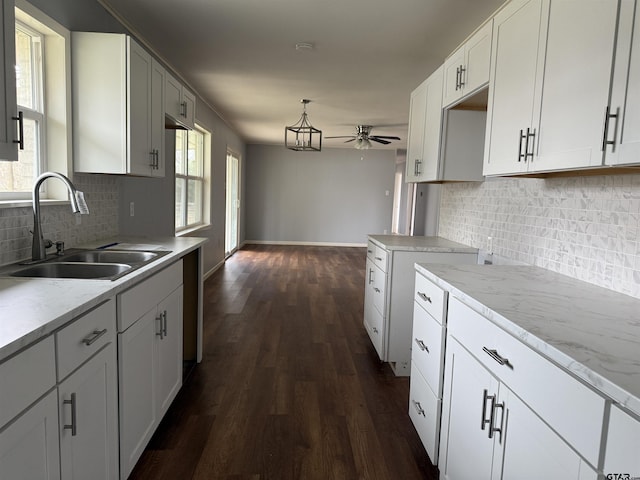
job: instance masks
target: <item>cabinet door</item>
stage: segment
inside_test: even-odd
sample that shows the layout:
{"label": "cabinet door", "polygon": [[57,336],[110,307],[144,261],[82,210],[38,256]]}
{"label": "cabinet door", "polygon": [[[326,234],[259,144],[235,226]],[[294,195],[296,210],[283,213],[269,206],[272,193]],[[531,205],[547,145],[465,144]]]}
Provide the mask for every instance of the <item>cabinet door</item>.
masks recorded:
{"label": "cabinet door", "polygon": [[617,406],[614,405],[611,410],[607,439],[606,452],[604,462],[604,473],[625,473],[637,476],[640,472],[640,434],[640,420],[625,412]]}
{"label": "cabinet door", "polygon": [[5,429],[0,436],[0,478],[15,480],[53,480],[60,479],[60,458],[58,432],[58,419],[57,394],[55,388]]}
{"label": "cabinet door", "polygon": [[119,409],[120,449],[120,463],[121,477],[126,478],[134,467],[152,435],[156,425],[156,415],[157,407],[155,397],[156,388],[155,383],[157,363],[156,356],[156,337],[160,331],[160,325],[156,318],[156,308],[154,307],[124,332],[118,335]]}
{"label": "cabinet door", "polygon": [[447,480],[490,479],[492,474],[492,460],[494,449],[494,438],[489,438],[492,397],[498,394],[498,381],[452,337],[448,337],[445,367],[445,382],[443,396],[443,408],[439,468]]}
{"label": "cabinet door", "polygon": [[166,412],[182,384],[183,317],[182,313],[183,297],[183,289],[181,285],[158,306],[158,315],[161,319],[162,325],[162,335],[156,338],[156,344],[158,351],[156,357],[158,362],[156,388],[156,394],[158,409],[157,416],[159,420]]}
{"label": "cabinet door", "polygon": [[532,128],[535,99],[539,97],[542,76],[541,47],[545,34],[543,26],[548,14],[549,0],[514,0],[493,18],[492,56],[487,117],[487,137],[485,142],[484,175],[493,175],[526,172],[527,168],[527,158],[522,156],[525,142],[521,141],[521,135]]}
{"label": "cabinet door", "polygon": [[18,161],[18,144],[13,141],[17,138],[16,122],[13,117],[17,116],[16,82],[15,73],[15,24],[14,1],[2,0],[0,4],[0,23],[2,42],[0,49],[0,61],[3,68],[0,80],[0,160]]}
{"label": "cabinet door", "polygon": [[611,104],[610,109],[612,114],[617,114],[618,118],[607,121],[606,141],[614,143],[606,145],[606,164],[611,165],[624,165],[640,163],[640,9],[635,0],[622,0],[615,59]]}
{"label": "cabinet door", "polygon": [[375,291],[375,274],[379,270],[371,259],[367,256],[365,278],[364,309],[364,325],[375,348],[382,361],[386,360],[384,349],[383,324],[384,322],[382,313],[378,311],[375,305],[376,298],[378,294]]}
{"label": "cabinet door", "polygon": [[536,154],[529,166],[529,171],[549,171],[601,166],[603,158],[602,145],[604,115],[608,104],[618,9],[618,2],[595,0],[553,0],[550,5],[544,66],[544,80],[542,92]]}
{"label": "cabinet door", "polygon": [[419,181],[421,168],[425,127],[426,117],[427,85],[427,80],[426,80],[411,93],[409,126],[407,148],[406,167],[405,182],[411,182]]}
{"label": "cabinet door", "polygon": [[465,96],[474,92],[489,82],[491,53],[492,33],[492,21],[489,21],[472,36],[465,44],[465,70],[462,75],[462,80],[463,86],[462,91]]}
{"label": "cabinet door", "polygon": [[443,67],[439,67],[427,80],[426,85],[426,96],[424,136],[423,140],[422,163],[420,181],[431,181],[440,179],[440,168],[439,170],[441,149],[442,119],[443,114],[442,105],[443,79]]}
{"label": "cabinet door", "polygon": [[152,59],[151,78],[151,110],[150,129],[152,164],[151,167],[151,175],[157,177],[164,177],[165,173],[165,153],[164,145],[165,123],[165,116],[164,112],[165,106],[165,69],[156,61]]}
{"label": "cabinet door", "polygon": [[461,69],[464,68],[465,55],[464,46],[462,46],[449,57],[445,61],[443,68],[444,79],[442,104],[447,107],[462,97],[462,87],[460,83]]}
{"label": "cabinet door", "polygon": [[87,479],[104,480],[117,479],[119,475],[118,456],[116,354],[115,344],[111,343],[103,349],[61,384],[58,389],[59,401],[61,465],[62,479]]}
{"label": "cabinet door", "polygon": [[129,147],[128,151],[129,157],[128,172],[135,175],[150,175],[152,162],[151,133],[151,68],[152,60],[150,55],[134,41],[129,38],[128,100],[129,125],[128,138]]}
{"label": "cabinet door", "polygon": [[192,129],[195,127],[195,114],[196,98],[194,94],[185,88],[183,88],[182,93],[183,93],[182,98],[184,117],[183,123],[187,128]]}
{"label": "cabinet door", "polygon": [[504,406],[504,417],[497,420],[501,423],[502,435],[497,437],[496,457],[493,479],[519,479],[523,480],[556,479],[597,479],[597,474],[546,424],[510,390],[501,383],[500,387],[499,404]]}

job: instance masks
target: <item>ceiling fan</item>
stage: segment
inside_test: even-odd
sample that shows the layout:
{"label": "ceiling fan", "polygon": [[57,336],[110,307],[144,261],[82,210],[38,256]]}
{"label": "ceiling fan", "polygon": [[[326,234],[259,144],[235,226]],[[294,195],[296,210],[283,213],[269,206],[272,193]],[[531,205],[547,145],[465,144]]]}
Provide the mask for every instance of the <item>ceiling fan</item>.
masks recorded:
{"label": "ceiling fan", "polygon": [[372,147],[371,141],[386,145],[390,144],[392,140],[400,140],[400,138],[396,136],[388,136],[370,135],[371,129],[374,127],[370,125],[357,125],[355,135],[347,136],[335,136],[325,137],[326,139],[335,138],[350,138],[344,142],[347,143],[356,141],[354,147],[357,149],[367,149]]}

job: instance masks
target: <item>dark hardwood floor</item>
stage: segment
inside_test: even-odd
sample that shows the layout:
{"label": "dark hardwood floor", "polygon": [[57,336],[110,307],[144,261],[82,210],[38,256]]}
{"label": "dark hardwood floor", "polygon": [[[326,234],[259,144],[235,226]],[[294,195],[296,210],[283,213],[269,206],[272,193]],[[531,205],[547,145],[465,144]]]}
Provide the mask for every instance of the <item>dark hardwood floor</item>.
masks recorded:
{"label": "dark hardwood floor", "polygon": [[408,378],[396,378],[388,365],[380,362],[362,326],[365,259],[365,248],[270,246],[249,246],[239,251],[205,282],[204,325],[204,359],[191,373],[132,474],[130,479],[246,479],[303,480],[357,479],[437,479],[437,469],[431,465],[408,416]]}

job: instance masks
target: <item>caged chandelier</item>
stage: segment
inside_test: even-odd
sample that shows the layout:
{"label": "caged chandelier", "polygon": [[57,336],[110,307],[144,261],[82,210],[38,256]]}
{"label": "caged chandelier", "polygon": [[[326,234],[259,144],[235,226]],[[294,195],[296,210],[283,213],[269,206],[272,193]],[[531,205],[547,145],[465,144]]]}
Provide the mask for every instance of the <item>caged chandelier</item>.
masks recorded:
{"label": "caged chandelier", "polygon": [[306,105],[311,101],[307,99],[302,99],[301,102],[303,105],[303,112],[297,123],[293,125],[285,127],[285,144],[286,148],[298,151],[321,151],[322,141],[322,131],[314,127],[309,123],[306,111]]}

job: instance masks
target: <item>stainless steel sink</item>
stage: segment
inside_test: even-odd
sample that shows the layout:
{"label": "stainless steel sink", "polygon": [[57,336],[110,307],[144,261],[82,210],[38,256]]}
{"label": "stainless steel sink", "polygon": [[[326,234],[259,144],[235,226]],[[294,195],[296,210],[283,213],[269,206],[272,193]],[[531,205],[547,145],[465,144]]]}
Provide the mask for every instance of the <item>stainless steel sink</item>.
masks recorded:
{"label": "stainless steel sink", "polygon": [[0,270],[0,276],[58,278],[81,279],[115,280],[144,266],[170,253],[170,251],[111,250],[93,249],[71,249],[64,256],[51,256],[47,259],[36,263],[18,264]]}
{"label": "stainless steel sink", "polygon": [[68,262],[112,263],[137,264],[150,261],[158,257],[158,253],[146,251],[122,251],[100,250],[84,250],[61,257],[61,261]]}
{"label": "stainless steel sink", "polygon": [[132,268],[133,266],[119,263],[92,263],[70,262],[52,262],[33,265],[23,268],[12,273],[11,276],[18,277],[35,277],[58,278],[93,279],[110,279],[113,277],[122,275]]}

